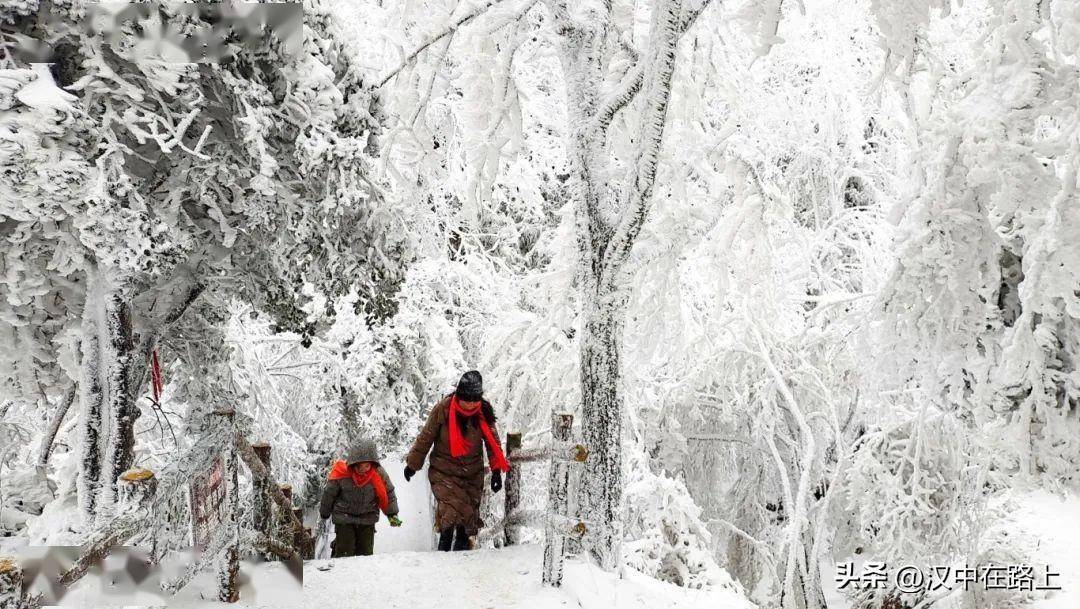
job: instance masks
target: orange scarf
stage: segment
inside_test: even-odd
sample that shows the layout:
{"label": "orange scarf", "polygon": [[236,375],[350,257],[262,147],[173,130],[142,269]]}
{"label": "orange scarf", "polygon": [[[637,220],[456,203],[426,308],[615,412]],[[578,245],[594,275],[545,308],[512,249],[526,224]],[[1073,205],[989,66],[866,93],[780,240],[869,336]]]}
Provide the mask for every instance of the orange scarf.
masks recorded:
{"label": "orange scarf", "polygon": [[[480,405],[470,411],[463,409],[455,394],[451,398],[449,413],[449,436],[450,452],[453,457],[459,458],[469,453],[473,449],[464,437],[458,424],[458,414],[465,416],[474,416],[480,413]],[[482,413],[479,417],[479,426],[485,440],[492,453],[490,467],[492,471],[509,472],[509,465],[498,442]]]}
{"label": "orange scarf", "polygon": [[347,478],[351,478],[358,488],[370,483],[373,487],[378,500],[380,510],[386,513],[389,503],[388,495],[384,480],[378,473],[375,465],[373,465],[366,474],[360,474],[351,469],[344,460],[339,460],[334,462],[329,475],[329,480],[334,480]]}

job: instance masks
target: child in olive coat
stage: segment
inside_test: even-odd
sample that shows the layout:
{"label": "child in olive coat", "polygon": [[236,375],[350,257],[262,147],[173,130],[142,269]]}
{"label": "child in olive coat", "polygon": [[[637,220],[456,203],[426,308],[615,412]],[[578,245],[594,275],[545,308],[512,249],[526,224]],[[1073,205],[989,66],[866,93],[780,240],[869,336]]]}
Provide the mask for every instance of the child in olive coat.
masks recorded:
{"label": "child in olive coat", "polygon": [[400,526],[399,511],[394,487],[387,474],[378,461],[377,449],[374,441],[365,439],[361,441],[348,451],[346,459],[337,461],[333,465],[320,503],[320,515],[323,520],[332,516],[336,534],[332,546],[332,557],[364,556],[373,555],[375,525],[379,519],[380,511],[386,514],[392,527]]}

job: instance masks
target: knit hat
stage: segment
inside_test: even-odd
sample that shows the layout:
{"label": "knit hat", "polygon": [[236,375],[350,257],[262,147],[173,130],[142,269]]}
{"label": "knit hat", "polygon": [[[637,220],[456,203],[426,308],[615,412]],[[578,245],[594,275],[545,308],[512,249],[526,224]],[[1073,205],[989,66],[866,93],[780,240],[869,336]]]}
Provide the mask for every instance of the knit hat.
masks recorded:
{"label": "knit hat", "polygon": [[457,385],[455,392],[459,400],[466,401],[477,401],[482,399],[483,390],[481,374],[475,370],[470,370],[462,375]]}

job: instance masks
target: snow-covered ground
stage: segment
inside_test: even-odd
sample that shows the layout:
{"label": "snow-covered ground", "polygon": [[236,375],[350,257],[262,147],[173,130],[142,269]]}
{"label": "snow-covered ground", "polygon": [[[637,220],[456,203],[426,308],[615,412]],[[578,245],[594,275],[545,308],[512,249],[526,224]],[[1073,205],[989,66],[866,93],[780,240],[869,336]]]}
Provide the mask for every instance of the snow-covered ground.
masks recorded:
{"label": "snow-covered ground", "polygon": [[[574,560],[567,563],[563,588],[555,589],[541,585],[542,546],[529,545],[453,553],[409,551],[379,554],[371,557],[312,561],[305,564],[303,591],[291,586],[291,580],[280,563],[272,563],[242,572],[248,582],[241,587],[241,603],[227,606],[200,597],[212,597],[213,579],[206,573],[168,603],[171,607],[234,607],[238,609],[273,608],[355,609],[561,609],[570,607],[584,609],[752,609],[756,606],[738,593],[726,589],[688,590],[627,570],[623,579]],[[163,599],[147,593],[124,597],[102,595],[99,578],[89,576],[62,600],[65,605],[85,608],[108,605],[163,605]]]}
{"label": "snow-covered ground", "polygon": [[[567,563],[564,585],[561,589],[545,588],[540,581],[542,547],[533,545],[455,553],[414,550],[414,546],[430,546],[430,537],[423,526],[425,508],[418,508],[411,525],[398,530],[380,526],[375,557],[309,561],[305,564],[303,590],[298,588],[280,563],[242,566],[241,604],[232,607],[251,609],[258,607],[420,609],[451,607],[455,609],[552,609],[570,607],[584,609],[749,609],[756,606],[740,594],[726,589],[688,590],[626,570],[623,579],[574,560]],[[1080,494],[1063,498],[1044,490],[1032,490],[999,499],[1009,504],[1008,519],[997,525],[1011,533],[1036,566],[1048,565],[1058,576],[1051,581],[1062,587],[1060,592],[1040,593],[1030,609],[1078,609],[1080,600]],[[147,593],[127,597],[103,595],[101,579],[91,573],[62,600],[65,606],[164,605],[163,598]],[[211,607],[220,605],[203,597],[213,598],[213,574],[205,573],[168,603],[174,607]],[[829,609],[846,609],[850,604],[836,591],[829,563],[822,563]],[[400,486],[402,496],[410,497],[409,505],[426,505],[427,487],[425,479]],[[956,607],[960,598],[947,599],[935,607]]]}
{"label": "snow-covered ground", "polygon": [[1037,566],[1049,565],[1050,571],[1061,575],[1051,579],[1051,584],[1059,585],[1063,589],[1058,592],[1048,592],[1046,597],[1035,601],[1032,609],[1080,609],[1080,495],[1072,494],[1064,498],[1043,490],[1035,490],[1023,496],[1018,503],[1014,516],[1017,532],[1033,540],[1035,545],[1031,561]]}
{"label": "snow-covered ground", "polygon": [[[573,561],[567,562],[564,586],[560,589],[544,588],[541,583],[542,547],[531,545],[456,553],[428,552],[403,552],[364,558],[312,562],[305,568],[304,607],[377,607],[381,609],[422,609],[444,607],[459,609],[552,609],[568,607],[587,609],[650,609],[663,607],[675,609],[738,609],[755,607],[747,599],[727,590],[687,590],[627,570],[624,580],[585,564]],[[329,571],[318,570],[331,564]]]}

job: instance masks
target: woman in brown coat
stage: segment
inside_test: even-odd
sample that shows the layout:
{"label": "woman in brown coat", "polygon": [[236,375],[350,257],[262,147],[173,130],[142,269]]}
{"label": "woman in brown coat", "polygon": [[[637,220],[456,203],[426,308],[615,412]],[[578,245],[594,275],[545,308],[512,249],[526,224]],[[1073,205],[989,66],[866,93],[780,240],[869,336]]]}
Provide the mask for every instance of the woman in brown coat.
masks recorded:
{"label": "woman in brown coat", "polygon": [[483,525],[479,512],[485,475],[483,454],[485,446],[492,475],[491,490],[497,493],[502,487],[502,472],[508,471],[509,467],[499,444],[493,409],[490,403],[483,399],[482,378],[478,371],[465,372],[458,383],[455,392],[442,398],[431,411],[406,460],[405,477],[407,481],[422,468],[430,450],[428,477],[437,502],[435,518],[436,529],[440,531],[439,551],[467,550],[469,537],[476,534]]}

